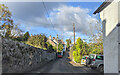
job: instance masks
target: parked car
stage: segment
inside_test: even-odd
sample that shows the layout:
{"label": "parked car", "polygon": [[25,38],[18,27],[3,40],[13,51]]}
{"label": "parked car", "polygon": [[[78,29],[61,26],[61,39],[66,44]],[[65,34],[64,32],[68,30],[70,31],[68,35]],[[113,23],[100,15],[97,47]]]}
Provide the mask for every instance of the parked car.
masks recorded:
{"label": "parked car", "polygon": [[88,56],[83,56],[81,60],[81,64],[84,65],[86,65],[86,58],[87,60]]}
{"label": "parked car", "polygon": [[62,58],[63,56],[63,51],[61,52],[57,52],[57,56],[58,58]]}
{"label": "parked car", "polygon": [[86,65],[90,66],[92,70],[93,69],[99,69],[101,71],[99,72],[104,72],[104,60],[103,55],[95,54],[90,54],[86,61]]}

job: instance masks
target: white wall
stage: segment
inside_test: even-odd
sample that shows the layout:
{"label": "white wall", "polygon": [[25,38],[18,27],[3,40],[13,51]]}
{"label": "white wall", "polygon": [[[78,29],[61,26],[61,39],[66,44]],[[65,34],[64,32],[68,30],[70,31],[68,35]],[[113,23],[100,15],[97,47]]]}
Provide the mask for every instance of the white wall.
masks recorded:
{"label": "white wall", "polygon": [[113,2],[108,6],[102,11],[101,10],[100,17],[103,22],[103,29],[104,33],[103,31],[104,36],[103,40],[104,54],[104,72],[107,73],[118,73],[118,27],[115,25],[117,25],[119,20],[118,19],[118,8],[119,10],[118,6],[118,2]]}
{"label": "white wall", "polygon": [[117,2],[113,2],[108,6],[102,11],[101,10],[100,17],[102,21],[105,20],[106,20],[106,27],[105,32],[106,30],[105,36],[108,36],[110,32],[111,34],[112,31],[118,23],[118,3]]}
{"label": "white wall", "polygon": [[120,43],[119,45],[120,41],[120,27],[118,27],[118,71],[120,71]]}
{"label": "white wall", "polygon": [[[119,43],[118,50],[118,66],[119,64],[118,69],[120,73],[120,45]],[[119,0],[118,7],[118,21],[120,24],[120,2]],[[120,28],[119,26],[118,35],[118,41],[120,44]]]}

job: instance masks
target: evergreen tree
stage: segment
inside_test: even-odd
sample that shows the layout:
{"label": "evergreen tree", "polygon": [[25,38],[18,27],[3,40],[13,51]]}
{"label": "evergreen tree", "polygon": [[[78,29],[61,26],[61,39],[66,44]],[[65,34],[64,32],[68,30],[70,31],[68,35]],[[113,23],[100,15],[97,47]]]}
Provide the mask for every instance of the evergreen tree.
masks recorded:
{"label": "evergreen tree", "polygon": [[29,37],[30,37],[29,32],[26,32],[24,35],[24,41],[27,41]]}
{"label": "evergreen tree", "polygon": [[69,49],[70,48],[71,40],[69,39],[66,40],[67,44],[67,47],[65,48]]}
{"label": "evergreen tree", "polygon": [[[28,44],[39,47],[40,48],[47,48],[47,43],[46,45],[47,39],[47,38],[44,34],[42,35],[43,34],[37,35],[39,34],[31,36],[30,36],[27,41],[27,45]],[[27,32],[26,34],[28,34]]]}
{"label": "evergreen tree", "polygon": [[59,52],[63,51],[63,46],[60,42],[58,45],[58,50]]}
{"label": "evergreen tree", "polygon": [[73,57],[74,61],[78,62],[79,64],[82,58],[82,56],[89,54],[90,53],[86,53],[88,52],[88,47],[87,43],[83,42],[84,41],[80,38],[78,38],[75,46],[76,47],[74,51],[73,52]]}

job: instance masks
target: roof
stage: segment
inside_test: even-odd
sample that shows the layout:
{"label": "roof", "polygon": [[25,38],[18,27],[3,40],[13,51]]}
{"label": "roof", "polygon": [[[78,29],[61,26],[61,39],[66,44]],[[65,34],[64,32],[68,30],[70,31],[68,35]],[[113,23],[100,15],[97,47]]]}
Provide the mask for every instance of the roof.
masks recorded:
{"label": "roof", "polygon": [[105,0],[98,8],[93,14],[99,13],[100,12],[104,9],[110,4],[111,4],[113,0]]}

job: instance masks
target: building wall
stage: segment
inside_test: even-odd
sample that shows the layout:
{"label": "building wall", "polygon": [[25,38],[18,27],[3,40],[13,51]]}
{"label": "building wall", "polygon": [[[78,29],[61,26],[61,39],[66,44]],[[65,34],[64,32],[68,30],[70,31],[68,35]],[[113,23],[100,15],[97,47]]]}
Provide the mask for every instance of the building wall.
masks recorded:
{"label": "building wall", "polygon": [[56,45],[52,40],[48,39],[47,42],[49,42],[52,46],[56,46]]}
{"label": "building wall", "polygon": [[104,9],[104,10],[100,12],[100,17],[102,21],[105,20],[106,20],[106,27],[105,32],[106,30],[105,35],[106,36],[110,35],[108,34],[111,33],[114,28],[115,28],[118,23],[118,3],[117,2],[113,2],[108,6]]}
{"label": "building wall", "polygon": [[120,74],[120,25],[118,28],[118,70]]}
{"label": "building wall", "polygon": [[118,19],[118,2],[113,2],[108,6],[102,11],[101,10],[100,17],[103,23],[103,32],[104,36],[103,40],[104,54],[104,72],[107,73],[118,73],[118,62],[119,64],[118,59],[118,31],[119,31],[117,26],[115,25],[117,25],[119,20]]}
{"label": "building wall", "polygon": [[[119,62],[118,66],[119,74],[120,72],[120,27],[119,25],[118,36],[118,40],[119,44],[118,49],[118,64]],[[120,2],[119,0],[118,7],[118,21],[120,25],[120,8],[119,10],[120,6]]]}
{"label": "building wall", "polygon": [[106,37],[104,39],[104,43],[103,41],[104,45],[103,43],[104,47],[104,72],[107,73],[118,73],[118,33],[117,35],[118,31],[118,27],[115,27],[111,33]]}

